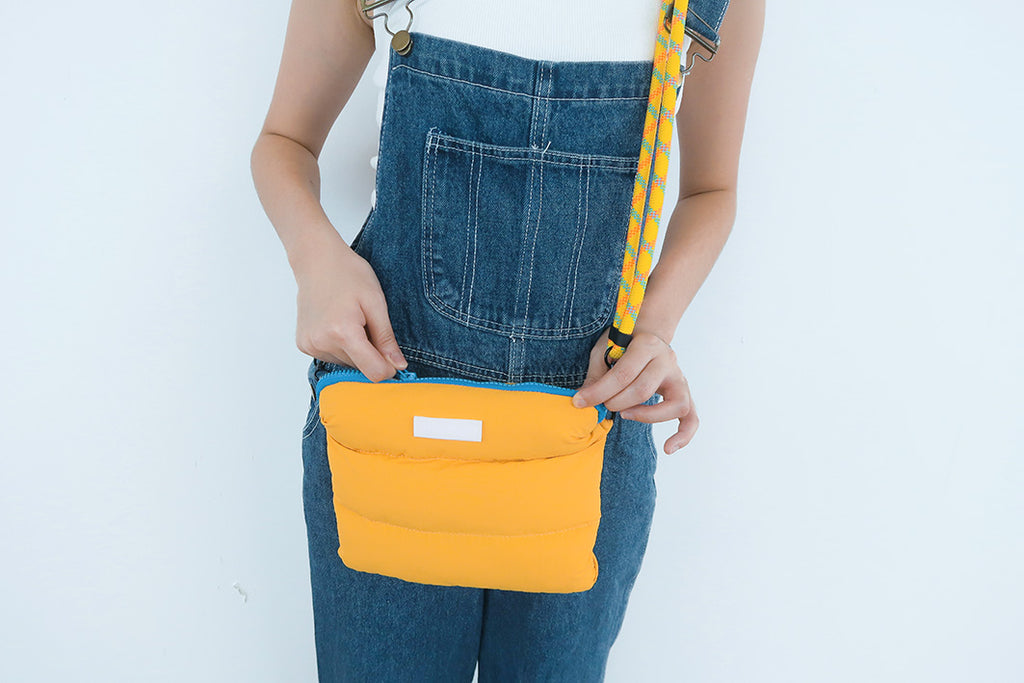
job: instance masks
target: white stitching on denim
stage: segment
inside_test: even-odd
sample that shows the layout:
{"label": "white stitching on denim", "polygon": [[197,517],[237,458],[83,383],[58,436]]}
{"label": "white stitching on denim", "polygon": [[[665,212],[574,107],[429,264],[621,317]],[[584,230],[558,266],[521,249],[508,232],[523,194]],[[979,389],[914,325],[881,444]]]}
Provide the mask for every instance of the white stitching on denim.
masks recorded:
{"label": "white stitching on denim", "polygon": [[519,339],[521,343],[517,345],[516,352],[517,350],[518,360],[516,366],[516,372],[515,376],[518,381],[526,381],[526,353],[527,345],[524,337]]}
{"label": "white stitching on denim", "polygon": [[530,259],[530,263],[528,269],[528,284],[526,296],[526,307],[523,316],[524,321],[529,320],[529,313],[530,299],[532,291],[532,275],[534,271],[535,254],[537,239],[541,226],[541,219],[543,207],[543,198],[544,180],[543,178],[544,168],[542,164],[540,167],[540,184],[536,223],[536,227],[533,232],[533,238],[531,246]]}
{"label": "white stitching on denim", "polygon": [[430,145],[434,128],[432,127],[427,134],[424,156],[423,169],[421,173],[421,247],[420,251],[421,259],[421,281],[426,299],[429,293],[427,251],[424,247],[429,241],[430,226],[432,214],[432,208],[427,191],[429,186],[431,194],[433,191],[432,184],[427,180],[431,163]]}
{"label": "white stitching on denim", "polygon": [[727,4],[723,3],[720,6],[720,11],[718,15],[717,23],[718,25],[718,29],[712,29],[717,35],[724,17],[727,8]]}
{"label": "white stitching on denim", "polygon": [[[432,293],[436,288],[434,275],[435,261],[433,251],[433,244],[434,240],[433,233],[433,225],[431,221],[431,229],[428,247],[430,257],[429,261],[430,265],[430,288]],[[434,217],[434,202],[436,182],[436,172],[438,161],[436,157],[432,166],[431,185],[431,198],[430,202],[431,214],[431,219]],[[437,138],[435,137],[434,155],[437,155]]]}
{"label": "white stitching on denim", "polygon": [[[427,350],[411,346],[403,346],[403,350],[408,357],[435,368],[457,370],[462,371],[482,379],[491,379],[503,377],[505,373],[495,369],[470,363],[438,354]],[[543,382],[543,378],[548,378],[558,381],[581,381],[585,379],[586,371],[581,372],[549,373],[538,372],[526,373],[521,377],[528,378],[536,378]],[[466,368],[471,368],[481,371],[475,373],[471,370],[460,370],[460,366]]]}
{"label": "white stitching on denim", "polygon": [[635,174],[639,161],[638,157],[618,156],[544,149],[543,159],[539,148],[510,146],[458,138],[440,133],[431,134],[437,147],[466,153],[478,151],[487,156],[514,161],[524,161],[552,163],[575,166],[582,165],[628,171]]}
{"label": "white stitching on denim", "polygon": [[[531,326],[527,327],[501,323],[482,317],[470,315],[453,307],[432,294],[428,299],[440,313],[461,324],[479,329],[502,332],[528,334],[531,338],[554,339],[567,339],[578,336],[582,336],[602,327],[605,319],[610,311],[610,307],[607,303],[596,321],[584,325],[568,328],[537,327]],[[481,323],[471,322],[475,320]]]}
{"label": "white stitching on denim", "polygon": [[[511,158],[517,157],[528,160],[537,161],[540,154],[538,148],[497,144],[478,140],[456,137],[442,132],[437,127],[433,127],[428,134],[439,142],[442,147],[451,148],[462,151],[468,151],[463,149],[488,151],[498,155],[505,155]],[[639,164],[639,155],[635,156],[607,155],[595,153],[574,152],[565,150],[559,150],[551,151],[546,149],[544,154],[548,157],[564,157],[568,160],[564,163],[594,165],[594,160],[607,162],[614,167],[636,172]]]}
{"label": "white stitching on denim", "polygon": [[[688,8],[688,13],[693,14],[695,18],[706,26],[710,31],[715,32],[714,27],[701,17],[696,11],[691,8]],[[719,23],[724,13],[724,6],[723,10],[719,17]]]}
{"label": "white stitching on denim", "polygon": [[[529,337],[548,339],[568,339],[574,336],[581,336],[602,327],[605,318],[610,311],[610,306],[606,305],[599,318],[591,323],[575,327],[562,329],[549,327],[526,327],[500,323],[489,319],[466,314],[432,295],[428,298],[436,310],[444,315],[461,324],[479,329],[511,333],[524,333],[535,332]],[[471,320],[480,320],[482,324],[471,322]],[[583,334],[569,335],[570,332]]]}
{"label": "white stitching on denim", "polygon": [[[539,98],[532,101],[532,105],[534,114],[534,119],[531,123],[531,128],[529,140],[531,147],[537,147],[543,139],[543,130],[538,130],[537,123],[537,117],[545,103]],[[534,86],[534,94],[539,95],[541,88],[543,87],[545,63],[541,61],[538,66],[539,71],[536,82]]]}
{"label": "white stitching on denim", "polygon": [[[532,291],[532,276],[535,271],[535,258],[537,241],[541,227],[541,219],[543,210],[544,170],[544,155],[550,144],[550,139],[547,145],[539,152],[538,161],[542,162],[540,166],[540,181],[538,205],[536,221],[536,227],[533,234],[528,272],[528,284],[526,298],[526,307],[523,317],[524,322],[529,319],[529,310]],[[547,125],[550,107],[550,103],[546,98],[542,101],[544,110],[544,117],[541,126],[538,144],[547,138]],[[546,92],[550,94],[552,80],[553,82],[551,67],[542,61],[541,66],[542,78],[538,88],[544,87],[544,69],[547,68]],[[520,355],[525,359],[525,343]]]}
{"label": "white stitching on denim", "polygon": [[[502,378],[506,374],[493,368],[476,365],[442,355],[423,349],[411,347],[403,347],[403,351],[408,353],[408,357],[435,368],[450,370],[458,370],[482,379]],[[585,376],[585,372],[549,373],[538,372],[532,373],[526,373],[523,377],[536,378],[551,378],[559,381],[576,380],[582,380]],[[475,373],[471,370],[461,370],[460,366],[464,368],[473,368],[480,371]]]}
{"label": "white stitching on denim", "polygon": [[514,334],[511,334],[509,338],[508,351],[506,358],[506,367],[510,375],[514,376],[516,345],[516,338]]}
{"label": "white stitching on denim", "polygon": [[474,86],[522,97],[537,99],[545,99],[555,101],[605,101],[628,100],[648,100],[649,95],[637,96],[580,97],[544,97],[532,94],[513,91],[440,74],[433,73],[404,64],[399,64],[392,68],[392,71],[402,68],[428,76],[450,80]]}
{"label": "white stitching on denim", "polygon": [[457,359],[451,358],[423,349],[411,346],[403,347],[403,352],[410,351],[410,357],[414,357],[419,356],[424,359],[431,357],[450,362],[453,370],[455,366],[463,366],[467,368],[473,368],[485,372],[491,372],[496,377],[500,377],[502,373],[491,368],[470,363]]}
{"label": "white stitching on denim", "polygon": [[319,404],[315,394],[310,397],[311,404],[308,410],[307,418],[302,431],[302,439],[308,438],[314,432],[316,424],[320,424],[319,417]]}
{"label": "white stitching on denim", "polygon": [[[583,225],[583,229],[581,233],[579,247],[579,252],[581,252],[585,241],[585,237],[589,220],[589,199],[590,171],[588,168],[587,173],[587,180],[586,189],[584,195],[584,205],[585,207]],[[569,316],[566,322],[570,322],[574,304],[575,293],[577,288],[578,274],[579,255],[577,255],[576,265],[574,269],[574,274],[573,283],[571,288],[572,294],[569,310]]]}
{"label": "white stitching on denim", "polygon": [[547,95],[544,110],[545,114],[541,132],[541,142],[548,136],[548,125],[551,107],[550,98],[550,94],[552,89],[553,79],[553,72],[552,67],[549,67],[547,85]]}
{"label": "white stitching on denim", "polygon": [[472,205],[474,216],[473,252],[469,294],[466,305],[467,314],[471,309],[473,289],[474,289],[477,254],[477,248],[479,228],[479,193],[481,182],[481,175],[483,163],[483,159],[481,156],[477,169],[477,178],[475,194],[472,200]]}
{"label": "white stitching on denim", "polygon": [[[518,321],[518,316],[520,301],[518,295],[522,279],[522,270],[525,251],[525,242],[527,231],[522,230],[522,240],[519,255],[519,269],[517,275],[515,286],[515,304],[513,312],[513,319]],[[532,210],[533,184],[535,172],[535,167],[531,164],[529,184],[530,190],[529,198],[527,202],[527,214],[525,222],[529,226],[530,211]],[[511,326],[513,332],[517,329],[514,321]]]}
{"label": "white stitching on denim", "polygon": [[514,335],[512,337],[513,342],[510,347],[510,356],[507,370],[509,376],[508,381],[515,382],[519,382],[523,381],[523,374],[522,361],[525,344],[523,343],[518,344],[514,343],[516,339]]}
{"label": "white stitching on denim", "polygon": [[580,250],[579,246],[580,228],[580,222],[582,211],[582,179],[583,167],[578,168],[577,191],[578,197],[576,223],[574,230],[574,238],[572,248],[572,253],[575,257],[572,267],[566,271],[566,291],[563,298],[561,314],[559,320],[559,325],[564,327],[567,323],[567,307],[570,303],[570,297],[574,294],[573,287],[569,282],[569,278],[577,267],[578,269]]}
{"label": "white stitching on denim", "polygon": [[[535,131],[536,127],[535,124],[537,111],[540,104],[538,100],[533,100],[531,103],[531,119],[528,134],[528,142],[532,147],[535,143]],[[542,78],[543,70],[543,64],[540,64],[540,74],[537,78]]]}
{"label": "white stitching on denim", "polygon": [[[424,161],[423,176],[423,198],[420,203],[424,202],[421,218],[421,267],[423,271],[422,281],[424,285],[425,295],[432,289],[432,252],[430,247],[432,240],[433,196],[434,192],[433,173],[432,168],[434,164],[432,158],[431,144],[433,139],[428,131]],[[432,179],[428,183],[427,179],[428,176]],[[429,195],[426,193],[429,186]]]}
{"label": "white stitching on denim", "polygon": [[[552,328],[548,326],[519,326],[514,323],[507,325],[484,317],[476,316],[452,306],[435,294],[432,220],[434,211],[437,161],[435,157],[439,148],[472,153],[473,141],[467,141],[468,150],[441,144],[443,138],[459,142],[460,139],[447,136],[432,126],[427,133],[427,151],[423,176],[430,175],[429,194],[426,187],[422,188],[422,194],[426,199],[427,209],[421,218],[427,225],[426,251],[430,262],[424,262],[424,250],[421,248],[421,263],[426,276],[423,280],[425,297],[438,312],[464,325],[480,329],[507,332],[519,332],[541,338],[568,339],[574,336],[582,336],[603,327],[603,323],[609,312],[607,303],[597,319],[587,324],[571,327]],[[527,206],[532,206],[534,165],[531,165],[530,197]],[[587,208],[589,201],[589,167],[603,167],[591,163],[588,167],[588,187]],[[523,262],[520,258],[519,278],[516,282],[521,282]],[[548,162],[542,150],[540,161]],[[517,319],[519,302],[517,298],[515,311]],[[589,158],[595,155],[577,155],[584,158]],[[492,156],[479,151],[482,156]],[[570,154],[556,152],[553,154]]]}
{"label": "white stitching on denim", "polygon": [[[645,432],[649,446],[654,456],[654,465],[656,469],[659,454],[659,450],[657,445],[653,438],[653,424],[649,423],[644,423],[646,426]],[[651,396],[648,400],[655,398],[656,394]],[[653,405],[661,401],[656,401]]]}
{"label": "white stitching on denim", "polygon": [[[560,161],[552,159],[517,157],[509,155],[504,156],[486,153],[482,151],[476,152],[465,150],[459,147],[437,142],[435,148],[471,153],[475,153],[492,158],[512,162],[542,163],[566,166],[574,168],[580,166],[633,173],[636,166],[636,160],[630,160],[630,167],[596,163],[565,161]],[[562,153],[547,151],[548,155]],[[541,149],[534,152],[539,154]]]}
{"label": "white stitching on denim", "polygon": [[[470,263],[468,256],[469,250],[470,228],[472,209],[473,185],[473,170],[476,159],[476,155],[470,154],[470,168],[467,180],[468,184],[467,197],[467,216],[465,230],[466,249],[463,258],[464,265],[461,285],[459,291],[459,297],[460,303],[466,291],[465,285],[467,270],[469,269]],[[470,310],[468,301],[466,305],[466,311]],[[475,259],[472,265],[475,269]],[[482,165],[483,160],[482,157],[480,160]]]}

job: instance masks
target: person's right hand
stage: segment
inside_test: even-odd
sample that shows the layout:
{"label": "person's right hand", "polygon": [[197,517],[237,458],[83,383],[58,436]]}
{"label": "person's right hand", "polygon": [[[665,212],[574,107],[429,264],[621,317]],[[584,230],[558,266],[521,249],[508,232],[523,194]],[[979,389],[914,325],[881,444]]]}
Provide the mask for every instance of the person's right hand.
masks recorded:
{"label": "person's right hand", "polygon": [[404,369],[408,364],[397,343],[390,323],[385,296],[372,266],[339,237],[330,239],[303,263],[302,268],[295,273],[298,286],[296,344],[301,351],[317,359],[357,368],[374,382],[394,377],[396,369]]}

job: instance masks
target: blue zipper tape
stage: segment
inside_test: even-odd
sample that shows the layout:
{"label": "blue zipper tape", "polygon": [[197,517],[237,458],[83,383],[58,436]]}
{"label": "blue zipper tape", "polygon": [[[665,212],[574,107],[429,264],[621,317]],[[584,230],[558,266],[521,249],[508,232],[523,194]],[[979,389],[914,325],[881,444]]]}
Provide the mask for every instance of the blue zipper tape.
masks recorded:
{"label": "blue zipper tape", "polygon": [[[493,388],[516,391],[531,391],[569,396],[575,394],[576,390],[541,382],[531,382],[509,383],[494,381],[475,380],[452,377],[418,377],[414,372],[407,370],[397,370],[397,378],[389,378],[377,383],[399,383],[416,382],[446,384]],[[317,398],[319,402],[320,393],[324,387],[344,381],[375,383],[356,368],[343,368],[325,373],[316,383]],[[603,421],[609,412],[602,402],[593,406],[598,411],[598,422]]]}

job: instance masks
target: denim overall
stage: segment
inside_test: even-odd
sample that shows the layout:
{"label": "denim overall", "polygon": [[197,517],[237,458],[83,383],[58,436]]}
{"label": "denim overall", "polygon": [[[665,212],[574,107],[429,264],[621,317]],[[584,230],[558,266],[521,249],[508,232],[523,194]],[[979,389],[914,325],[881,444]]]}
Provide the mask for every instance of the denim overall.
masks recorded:
{"label": "denim overall", "polygon": [[[350,246],[371,264],[385,293],[391,324],[411,370],[421,376],[446,376],[509,382],[539,381],[577,389],[585,380],[591,348],[613,320],[652,70],[652,61],[573,62],[537,60],[414,31],[412,51],[404,57],[390,49],[376,180],[376,203]],[[321,681],[471,681],[479,660],[479,681],[533,680],[602,681],[609,651],[617,636],[645,552],[655,504],[657,451],[650,424],[616,417],[606,443],[601,485],[602,516],[594,551],[600,567],[597,582],[588,592],[553,594],[419,584],[348,568],[340,559],[326,443],[314,391],[302,439],[304,512],[307,525],[318,671]],[[338,365],[314,358],[307,369],[310,386]]]}

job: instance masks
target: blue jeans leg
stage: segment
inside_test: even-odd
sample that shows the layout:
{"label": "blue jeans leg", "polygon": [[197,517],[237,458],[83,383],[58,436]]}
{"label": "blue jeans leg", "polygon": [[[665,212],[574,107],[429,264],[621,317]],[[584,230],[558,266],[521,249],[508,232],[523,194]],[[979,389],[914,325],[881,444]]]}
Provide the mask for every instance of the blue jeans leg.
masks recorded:
{"label": "blue jeans leg", "polygon": [[[307,529],[318,675],[320,683],[345,681],[412,682],[472,682],[479,646],[483,597],[482,589],[420,584],[348,568],[338,555],[338,537],[324,427],[317,418],[319,408],[313,396],[302,440],[304,513]],[[312,383],[315,373],[312,363],[308,374]]]}
{"label": "blue jeans leg", "polygon": [[[533,593],[490,589],[486,591],[479,665],[479,682],[526,681],[559,681],[574,682],[603,681],[609,651],[621,628],[629,596],[639,571],[646,548],[655,507],[656,491],[654,480],[657,452],[651,437],[651,425],[616,416],[614,425],[607,438],[601,484],[602,514],[595,547],[599,568],[598,578],[591,590],[566,594]],[[657,394],[645,403],[654,404],[660,398]]]}

